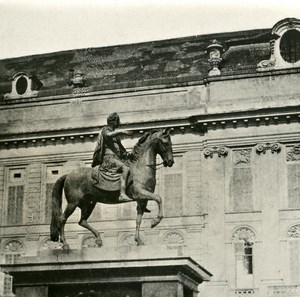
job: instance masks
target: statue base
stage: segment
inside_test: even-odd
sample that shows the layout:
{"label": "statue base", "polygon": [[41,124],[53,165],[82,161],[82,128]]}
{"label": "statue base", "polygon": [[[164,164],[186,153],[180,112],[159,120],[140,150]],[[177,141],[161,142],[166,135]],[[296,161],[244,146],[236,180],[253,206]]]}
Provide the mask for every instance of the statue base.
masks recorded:
{"label": "statue base", "polygon": [[199,284],[210,279],[210,273],[189,257],[179,256],[177,251],[164,249],[160,246],[147,246],[143,247],[131,246],[114,248],[86,248],[79,250],[47,250],[40,252],[37,257],[24,257],[18,264],[10,265],[2,265],[1,270],[14,276],[14,288],[16,297],[99,297],[191,297],[197,296]]}

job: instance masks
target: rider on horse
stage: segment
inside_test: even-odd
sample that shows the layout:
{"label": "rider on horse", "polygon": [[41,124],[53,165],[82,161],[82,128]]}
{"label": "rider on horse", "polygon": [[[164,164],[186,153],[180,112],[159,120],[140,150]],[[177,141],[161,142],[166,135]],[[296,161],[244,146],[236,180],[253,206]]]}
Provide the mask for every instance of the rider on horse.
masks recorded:
{"label": "rider on horse", "polygon": [[99,165],[101,165],[101,169],[112,172],[116,173],[120,173],[121,186],[120,187],[120,193],[119,202],[133,201],[126,195],[126,184],[129,172],[129,167],[124,163],[126,159],[130,158],[131,154],[127,152],[122,144],[119,135],[132,135],[132,131],[115,131],[115,129],[119,127],[120,123],[120,119],[118,113],[113,113],[108,116],[107,121],[108,125],[103,127],[99,134],[96,147],[94,152],[93,159],[92,167]]}
{"label": "rider on horse", "polygon": [[[114,130],[120,126],[120,118],[117,113],[113,113],[108,116],[107,121],[108,125],[103,127],[99,134],[97,144],[94,152],[93,159],[92,167],[100,165],[102,170],[108,171],[116,173],[120,173],[120,182],[121,180],[119,201],[124,202],[133,201],[126,195],[126,186],[130,168],[125,164],[126,160],[131,158],[132,154],[126,151],[126,150],[122,144],[119,135],[132,135],[132,131],[116,131]],[[146,207],[145,212],[151,212]]]}

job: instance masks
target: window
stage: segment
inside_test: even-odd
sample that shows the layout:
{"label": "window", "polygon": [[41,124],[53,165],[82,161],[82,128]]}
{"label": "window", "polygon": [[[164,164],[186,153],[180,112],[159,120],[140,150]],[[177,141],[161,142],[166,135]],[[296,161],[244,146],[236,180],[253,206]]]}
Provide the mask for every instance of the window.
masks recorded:
{"label": "window", "polygon": [[[4,247],[4,258],[5,264],[13,264],[18,263],[19,260],[21,256],[24,252],[24,248],[22,243],[18,240],[12,240],[8,242],[7,242]],[[12,285],[13,279],[10,275],[5,275],[4,278],[4,284],[3,293],[4,297],[12,296]]]}
{"label": "window", "polygon": [[271,33],[272,38],[270,41],[270,49],[271,55],[269,60],[265,60],[261,61],[258,65],[257,71],[267,71],[275,69],[298,67],[300,66],[300,20],[293,18],[286,18],[276,23],[273,27]]}
{"label": "window", "polygon": [[236,265],[237,269],[240,273],[238,274],[247,275],[252,275],[253,273],[253,262],[252,247],[252,243],[245,241],[244,242],[236,243],[235,244]]}
{"label": "window", "polygon": [[300,32],[296,30],[288,30],[282,37],[280,43],[280,52],[282,57],[286,62],[290,63],[294,63],[300,60]]}
{"label": "window", "polygon": [[241,227],[235,231],[232,238],[234,244],[235,264],[235,270],[236,288],[253,288],[254,284],[253,283],[253,275],[254,271],[253,262],[253,249],[255,237],[254,232],[250,228],[246,227]]}
{"label": "window", "polygon": [[14,225],[23,224],[24,216],[24,204],[25,188],[26,172],[24,167],[19,169],[9,169],[8,173],[7,190],[7,202],[6,223],[10,225]]}
{"label": "window", "polygon": [[43,83],[34,75],[29,75],[28,73],[24,72],[17,72],[12,78],[12,88],[11,93],[8,93],[4,95],[5,100],[6,99],[13,99],[22,98],[35,97],[38,95],[38,91],[43,85]]}
{"label": "window", "polygon": [[4,297],[9,296],[11,296],[13,294],[12,291],[13,278],[11,276],[7,275],[5,275],[4,278],[4,286],[3,291]]}
{"label": "window", "polygon": [[28,87],[28,83],[26,78],[22,76],[23,77],[18,78],[16,82],[16,90],[19,95],[23,95],[26,91]]}

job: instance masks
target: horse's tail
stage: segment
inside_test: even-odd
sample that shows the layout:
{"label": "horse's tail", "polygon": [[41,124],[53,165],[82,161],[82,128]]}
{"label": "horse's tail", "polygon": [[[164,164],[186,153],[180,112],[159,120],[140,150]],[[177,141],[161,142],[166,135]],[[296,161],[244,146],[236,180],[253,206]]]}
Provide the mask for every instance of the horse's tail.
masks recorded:
{"label": "horse's tail", "polygon": [[51,241],[57,242],[59,240],[60,228],[60,218],[62,211],[61,212],[62,200],[62,193],[64,185],[65,180],[67,176],[68,175],[64,175],[58,179],[55,183],[52,190],[52,218],[50,228],[50,233]]}

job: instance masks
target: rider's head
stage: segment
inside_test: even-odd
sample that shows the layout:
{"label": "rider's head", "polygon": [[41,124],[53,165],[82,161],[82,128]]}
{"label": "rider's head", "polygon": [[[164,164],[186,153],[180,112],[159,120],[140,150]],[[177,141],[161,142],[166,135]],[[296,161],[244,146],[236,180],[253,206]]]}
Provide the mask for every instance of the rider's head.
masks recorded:
{"label": "rider's head", "polygon": [[120,124],[120,120],[119,115],[115,112],[111,114],[110,114],[107,119],[107,124],[110,125],[114,125],[115,127],[115,128],[119,126]]}

